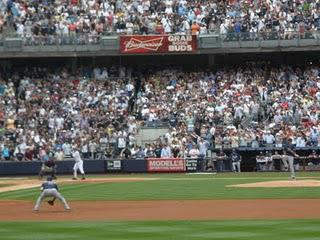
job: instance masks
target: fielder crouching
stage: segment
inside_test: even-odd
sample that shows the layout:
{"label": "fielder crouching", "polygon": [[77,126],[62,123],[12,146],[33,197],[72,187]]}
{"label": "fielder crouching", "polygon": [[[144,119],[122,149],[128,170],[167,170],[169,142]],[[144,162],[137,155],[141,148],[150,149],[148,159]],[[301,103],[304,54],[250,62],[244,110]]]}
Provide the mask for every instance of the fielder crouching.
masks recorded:
{"label": "fielder crouching", "polygon": [[54,204],[54,201],[57,198],[63,203],[65,210],[71,210],[70,206],[68,204],[65,199],[60,193],[58,190],[58,187],[56,183],[52,181],[52,177],[50,175],[48,178],[47,176],[47,181],[42,184],[41,189],[42,192],[38,198],[34,207],[34,211],[39,211],[40,206],[42,201],[46,198],[49,197],[53,197],[54,200],[51,201],[52,205]]}

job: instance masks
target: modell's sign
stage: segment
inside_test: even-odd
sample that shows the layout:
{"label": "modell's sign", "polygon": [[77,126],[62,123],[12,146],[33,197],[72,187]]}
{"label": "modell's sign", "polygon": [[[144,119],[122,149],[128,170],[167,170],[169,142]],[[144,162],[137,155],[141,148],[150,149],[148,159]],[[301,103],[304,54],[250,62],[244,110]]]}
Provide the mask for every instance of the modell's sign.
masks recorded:
{"label": "modell's sign", "polygon": [[120,36],[120,52],[123,53],[160,53],[181,52],[191,52],[197,50],[197,40],[195,35],[152,35],[142,36],[136,35],[138,36]]}
{"label": "modell's sign", "polygon": [[180,158],[148,158],[147,161],[147,168],[148,172],[185,172],[186,170],[185,160]]}

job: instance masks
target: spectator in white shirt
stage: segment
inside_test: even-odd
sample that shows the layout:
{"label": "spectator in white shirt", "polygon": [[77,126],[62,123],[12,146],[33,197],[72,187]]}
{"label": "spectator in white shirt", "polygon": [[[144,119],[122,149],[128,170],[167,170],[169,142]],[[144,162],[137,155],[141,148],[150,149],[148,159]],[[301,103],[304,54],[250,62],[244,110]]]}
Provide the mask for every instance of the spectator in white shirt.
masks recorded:
{"label": "spectator in white shirt", "polygon": [[164,144],[161,151],[161,158],[168,158],[172,157],[171,150],[170,146],[169,146],[166,144]]}
{"label": "spectator in white shirt", "polygon": [[270,131],[266,131],[268,132],[263,136],[264,143],[265,142],[267,147],[272,147],[275,141],[275,137],[272,135]]}

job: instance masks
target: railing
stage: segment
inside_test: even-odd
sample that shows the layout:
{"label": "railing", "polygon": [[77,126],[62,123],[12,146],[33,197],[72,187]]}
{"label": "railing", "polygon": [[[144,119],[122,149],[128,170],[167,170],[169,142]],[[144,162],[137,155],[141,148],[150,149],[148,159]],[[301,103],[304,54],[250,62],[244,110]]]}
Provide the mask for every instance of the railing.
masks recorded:
{"label": "railing", "polygon": [[272,40],[283,40],[304,39],[320,39],[320,31],[307,31],[303,32],[293,31],[280,32],[276,31],[272,31],[268,32],[241,32],[239,33],[231,32],[224,34],[218,34],[220,39],[225,42],[232,41],[258,41],[265,40],[263,41]]}
{"label": "railing", "polygon": [[[208,31],[208,34],[211,35],[217,36],[219,40],[223,42],[246,41],[253,41],[282,40],[305,39],[316,39],[320,40],[320,31],[312,31],[300,32],[294,31],[278,32],[274,31],[266,32],[242,32],[238,33],[234,32],[230,32],[225,34],[215,33]],[[101,37],[106,36],[118,36],[117,32],[105,32],[100,34],[94,33],[85,33],[77,34],[77,33],[62,35],[49,35],[45,36],[39,35],[29,35],[15,36],[22,38],[24,45],[77,45],[96,44],[100,44]],[[200,38],[203,34],[199,34]],[[184,34],[182,33],[175,33],[178,34]],[[123,33],[119,35],[124,35]]]}
{"label": "railing", "polygon": [[[198,50],[202,51],[206,54],[206,49],[224,49],[228,49],[229,52],[234,51],[242,51],[247,48],[254,49],[253,51],[259,51],[264,48],[275,49],[279,47],[293,47],[320,46],[320,31],[313,31],[299,32],[295,31],[289,32],[278,32],[272,31],[270,32],[253,32],[239,33],[231,32],[224,34],[208,32],[210,34],[202,34],[198,35]],[[3,31],[0,35],[0,43],[1,51],[6,52],[14,51],[17,52],[27,47],[29,52],[32,51],[39,51],[38,47],[45,46],[40,51],[55,51],[56,53],[60,53],[66,50],[58,46],[64,46],[68,47],[69,51],[80,51],[84,52],[97,51],[97,49],[115,51],[119,50],[119,46],[120,42],[117,35],[112,32],[107,32],[100,34],[85,33],[77,34],[76,33],[61,35],[18,35],[14,32],[9,34]],[[51,45],[55,48],[50,48]]]}
{"label": "railing", "polygon": [[[252,146],[252,141],[249,141],[245,146],[241,145],[236,147],[231,145],[231,143],[227,143],[217,144],[216,142],[213,149],[217,151],[221,148],[226,149],[231,149],[235,148],[242,151],[263,151],[268,150],[273,151],[282,150],[288,147],[287,144],[283,143],[281,143],[281,145],[273,143],[274,144],[268,144],[260,140],[258,146]],[[296,146],[292,147],[296,150],[319,150],[320,148],[317,144],[312,144],[308,143],[305,147]],[[237,143],[240,144],[240,142]]]}
{"label": "railing", "polygon": [[89,34],[79,34],[57,35],[49,35],[45,36],[39,35],[28,35],[19,36],[23,41],[23,45],[27,46],[48,45],[86,45],[90,44],[93,45],[100,44],[100,39],[101,35],[95,34],[91,34],[87,33]]}

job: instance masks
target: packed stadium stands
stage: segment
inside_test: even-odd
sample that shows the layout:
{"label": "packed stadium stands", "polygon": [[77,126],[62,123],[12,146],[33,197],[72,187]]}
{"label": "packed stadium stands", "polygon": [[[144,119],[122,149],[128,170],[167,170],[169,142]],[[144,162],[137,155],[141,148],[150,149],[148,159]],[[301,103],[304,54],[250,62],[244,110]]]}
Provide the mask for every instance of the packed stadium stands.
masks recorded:
{"label": "packed stadium stands", "polygon": [[309,1],[295,0],[272,1],[230,0],[226,1],[206,0],[167,0],[163,1],[155,0],[130,0],[126,1],[114,0],[45,0],[41,1],[23,0],[16,1],[12,0],[2,0],[0,4],[0,32],[5,28],[10,32],[15,32],[18,36],[23,37],[26,45],[41,44],[75,44],[96,43],[101,35],[114,34],[150,34],[179,33],[190,34],[219,33],[230,39],[238,39],[239,37],[247,39],[255,39],[259,37],[268,38],[274,38],[291,39],[295,37],[308,38],[320,38],[320,0]]}
{"label": "packed stadium stands", "polygon": [[[242,66],[212,70],[187,71],[178,67],[164,68],[157,66],[142,72],[139,78],[132,76],[132,69],[121,66],[86,68],[80,68],[74,75],[66,68],[51,70],[44,68],[34,68],[12,73],[8,81],[1,81],[1,93],[2,153],[2,159],[15,159],[22,153],[22,159],[30,160],[37,159],[40,149],[54,150],[60,154],[60,148],[66,157],[70,156],[72,145],[76,143],[80,144],[81,150],[86,158],[94,158],[102,151],[109,158],[122,156],[128,148],[132,155],[153,156],[161,154],[161,147],[167,143],[176,156],[189,157],[191,149],[196,148],[201,151],[197,154],[206,154],[207,148],[234,148],[243,147],[256,148],[260,146],[281,147],[291,143],[297,147],[318,146],[320,136],[319,132],[320,70],[318,66],[297,67],[283,66],[277,69],[270,66],[259,67],[251,63]],[[170,127],[170,132],[141,151],[135,144],[135,136],[140,126],[156,127],[164,123]]]}

